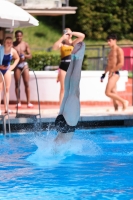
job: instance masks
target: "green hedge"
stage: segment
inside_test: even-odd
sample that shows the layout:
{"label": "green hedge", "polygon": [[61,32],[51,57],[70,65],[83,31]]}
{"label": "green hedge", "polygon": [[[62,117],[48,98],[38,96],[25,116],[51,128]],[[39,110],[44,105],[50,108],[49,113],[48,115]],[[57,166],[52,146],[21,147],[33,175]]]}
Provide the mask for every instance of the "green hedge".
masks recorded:
{"label": "green hedge", "polygon": [[32,59],[28,60],[29,67],[35,70],[36,71],[40,71],[44,70],[44,67],[47,66],[58,66],[60,62],[60,57],[59,53],[51,52],[46,52],[42,51],[44,52],[32,52]]}
{"label": "green hedge", "polygon": [[[28,60],[29,67],[34,70],[37,71],[43,71],[46,65],[47,66],[59,66],[60,60],[60,55],[59,53],[51,52],[47,52],[41,51],[43,52],[32,52],[32,59]],[[87,55],[85,55],[84,58],[82,69],[83,70],[88,70],[88,66]]]}

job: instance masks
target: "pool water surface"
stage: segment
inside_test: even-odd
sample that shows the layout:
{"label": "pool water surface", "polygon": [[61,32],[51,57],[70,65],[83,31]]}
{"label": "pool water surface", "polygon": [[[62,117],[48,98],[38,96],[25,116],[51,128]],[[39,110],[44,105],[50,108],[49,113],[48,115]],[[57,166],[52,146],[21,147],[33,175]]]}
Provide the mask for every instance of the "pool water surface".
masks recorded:
{"label": "pool water surface", "polygon": [[104,199],[111,200],[133,200],[133,127],[129,127],[125,128],[110,128],[81,130],[76,130],[73,139],[68,143],[57,147],[54,143],[54,139],[56,135],[56,131],[46,131],[36,134],[30,132],[24,133],[12,133],[5,136],[1,134],[0,139],[0,200],[80,200],[100,200]]}

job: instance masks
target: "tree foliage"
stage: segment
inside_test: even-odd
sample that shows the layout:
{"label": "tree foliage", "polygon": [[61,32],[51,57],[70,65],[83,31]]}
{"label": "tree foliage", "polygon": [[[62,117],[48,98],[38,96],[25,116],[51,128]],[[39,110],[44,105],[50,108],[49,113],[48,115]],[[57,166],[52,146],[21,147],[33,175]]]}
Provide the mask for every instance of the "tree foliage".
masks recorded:
{"label": "tree foliage", "polygon": [[70,6],[77,6],[78,8],[75,16],[74,17],[70,16],[67,16],[67,20],[66,24],[73,29],[84,32],[85,33],[87,38],[91,39],[95,39],[99,40],[104,39],[107,37],[108,33],[112,33],[112,32],[116,33],[119,37],[119,39],[133,39],[133,16],[132,18],[133,12],[133,0],[100,0],[101,1],[93,0],[70,0]]}

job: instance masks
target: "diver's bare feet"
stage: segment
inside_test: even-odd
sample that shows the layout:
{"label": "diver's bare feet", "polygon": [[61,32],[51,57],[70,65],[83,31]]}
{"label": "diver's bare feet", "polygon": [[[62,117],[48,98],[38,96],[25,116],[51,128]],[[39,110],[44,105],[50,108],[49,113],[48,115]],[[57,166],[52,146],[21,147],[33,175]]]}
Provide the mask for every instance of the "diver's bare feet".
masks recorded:
{"label": "diver's bare feet", "polygon": [[123,104],[123,111],[126,110],[126,109],[128,106],[129,103],[126,99],[125,102]]}

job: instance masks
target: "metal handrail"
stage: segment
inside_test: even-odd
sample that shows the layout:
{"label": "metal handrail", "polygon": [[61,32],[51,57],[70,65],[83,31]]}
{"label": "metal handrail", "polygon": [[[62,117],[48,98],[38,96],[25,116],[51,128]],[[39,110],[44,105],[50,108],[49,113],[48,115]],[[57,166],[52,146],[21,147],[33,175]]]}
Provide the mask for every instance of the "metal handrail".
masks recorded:
{"label": "metal handrail", "polygon": [[[5,97],[6,101],[6,107],[8,118],[9,134],[11,131],[10,126],[10,122],[9,113],[7,100],[6,91],[6,86],[5,82],[4,77],[1,71],[0,70],[0,74],[1,74],[4,86],[4,94],[6,98]],[[4,130],[4,135],[6,132],[6,130]]]}
{"label": "metal handrail", "polygon": [[[107,43],[103,44],[86,44],[86,47],[91,47],[89,46],[93,47],[97,47],[96,46],[103,48],[101,47],[109,47]],[[125,46],[132,47],[133,45],[133,44],[119,44],[118,42],[118,46],[120,46],[127,47]]]}
{"label": "metal handrail", "polygon": [[37,89],[38,103],[39,115],[41,119],[40,105],[39,92],[37,78],[35,72],[35,71],[28,67],[27,67],[23,69],[20,75],[19,83],[18,88],[17,102],[17,106],[16,115],[18,114],[18,100],[19,96],[18,96],[20,93],[20,87],[21,79],[23,72],[27,69],[31,70],[34,74],[36,82]]}

